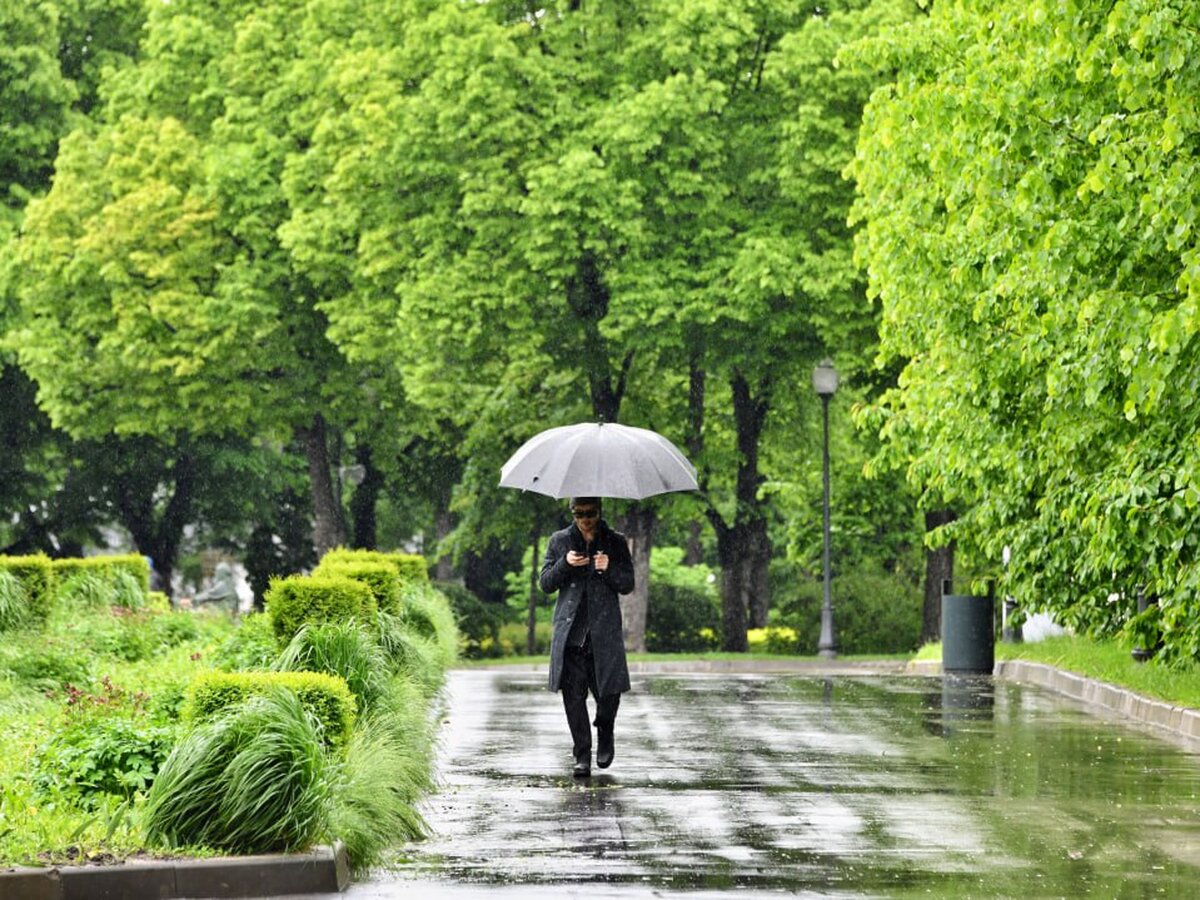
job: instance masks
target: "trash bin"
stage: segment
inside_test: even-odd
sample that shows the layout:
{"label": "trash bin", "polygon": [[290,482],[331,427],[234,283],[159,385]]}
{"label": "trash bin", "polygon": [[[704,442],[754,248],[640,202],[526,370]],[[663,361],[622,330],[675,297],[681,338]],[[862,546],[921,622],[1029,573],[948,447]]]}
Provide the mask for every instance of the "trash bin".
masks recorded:
{"label": "trash bin", "polygon": [[941,608],[941,620],[943,651],[942,664],[943,672],[949,674],[991,674],[994,668],[994,598],[991,594],[984,596],[952,594],[951,581],[944,581]]}

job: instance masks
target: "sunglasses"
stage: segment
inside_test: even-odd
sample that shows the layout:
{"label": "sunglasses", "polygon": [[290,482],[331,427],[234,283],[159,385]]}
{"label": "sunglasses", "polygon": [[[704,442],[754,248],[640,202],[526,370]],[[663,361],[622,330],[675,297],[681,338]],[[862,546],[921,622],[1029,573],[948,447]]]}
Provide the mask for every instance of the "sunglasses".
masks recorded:
{"label": "sunglasses", "polygon": [[573,510],[572,513],[573,517],[577,519],[589,519],[598,517],[599,513],[599,509],[583,509],[581,510]]}

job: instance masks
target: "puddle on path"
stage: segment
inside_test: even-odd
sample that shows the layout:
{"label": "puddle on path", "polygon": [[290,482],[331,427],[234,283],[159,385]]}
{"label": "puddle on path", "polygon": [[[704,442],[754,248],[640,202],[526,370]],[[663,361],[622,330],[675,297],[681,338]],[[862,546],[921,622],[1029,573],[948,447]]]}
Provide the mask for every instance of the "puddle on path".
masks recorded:
{"label": "puddle on path", "polygon": [[621,704],[614,767],[581,783],[569,778],[569,744],[559,698],[545,691],[542,674],[478,670],[452,673],[450,714],[440,758],[442,789],[426,807],[432,839],[405,848],[401,867],[350,889],[350,897],[389,897],[402,888],[424,896],[462,895],[470,887],[524,886],[523,896],[579,891],[581,896],[627,896],[634,887],[643,892],[819,892],[825,896],[1191,896],[1200,880],[1200,754],[1141,730],[1097,718],[1084,708],[1040,690],[1003,682],[871,677],[649,675],[639,678]]}

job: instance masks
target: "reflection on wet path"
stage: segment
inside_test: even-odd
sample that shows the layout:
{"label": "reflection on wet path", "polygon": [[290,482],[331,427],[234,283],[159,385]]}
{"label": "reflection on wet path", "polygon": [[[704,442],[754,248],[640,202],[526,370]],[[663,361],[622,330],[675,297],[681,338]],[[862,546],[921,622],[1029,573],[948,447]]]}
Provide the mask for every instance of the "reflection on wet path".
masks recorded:
{"label": "reflection on wet path", "polygon": [[1187,895],[1200,883],[1200,757],[1151,735],[1100,719],[1043,691],[1002,682],[842,676],[827,679],[786,675],[644,676],[623,700],[618,721],[616,763],[582,783],[570,778],[570,744],[558,696],[544,691],[544,674],[479,669],[453,673],[439,771],[443,788],[426,807],[432,839],[407,847],[401,868],[350,890],[351,897],[390,896],[401,890],[446,897],[449,887],[523,885],[529,897],[540,887],[639,887],[649,890],[780,890],[863,896],[1100,896]]}

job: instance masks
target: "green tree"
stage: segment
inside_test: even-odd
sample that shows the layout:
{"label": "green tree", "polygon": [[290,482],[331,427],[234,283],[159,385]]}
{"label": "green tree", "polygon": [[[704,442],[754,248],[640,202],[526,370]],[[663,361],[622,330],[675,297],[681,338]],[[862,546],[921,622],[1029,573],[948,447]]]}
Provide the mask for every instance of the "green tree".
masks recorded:
{"label": "green tree", "polygon": [[1196,629],[1198,468],[1197,303],[1200,280],[1195,182],[1200,134],[1200,7],[1180,0],[935,4],[928,19],[863,45],[859,55],[896,71],[895,84],[877,93],[866,113],[853,173],[861,189],[855,213],[863,225],[859,250],[883,309],[883,354],[904,364],[900,382],[873,414],[896,462],[925,490],[954,503],[962,513],[949,534],[991,561],[1012,548],[1005,589],[1029,608],[1048,607],[1069,623],[1103,633],[1130,625],[1132,597],[1139,582],[1159,597],[1158,617],[1169,656],[1193,659],[1200,646]]}

